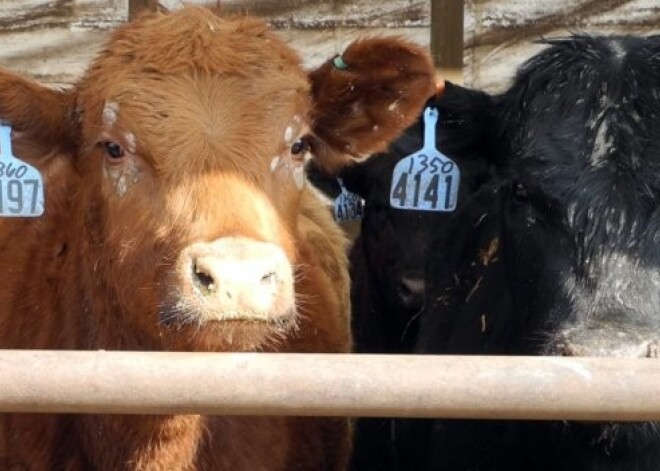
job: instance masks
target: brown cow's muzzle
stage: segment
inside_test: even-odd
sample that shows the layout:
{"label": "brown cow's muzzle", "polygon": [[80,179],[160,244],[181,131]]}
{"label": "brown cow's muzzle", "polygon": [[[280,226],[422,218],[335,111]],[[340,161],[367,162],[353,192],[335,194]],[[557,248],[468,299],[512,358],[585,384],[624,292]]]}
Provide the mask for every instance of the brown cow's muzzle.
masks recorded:
{"label": "brown cow's muzzle", "polygon": [[177,266],[178,277],[182,285],[181,295],[179,301],[182,312],[186,312],[187,323],[195,323],[199,325],[215,321],[252,321],[285,324],[293,321],[295,314],[294,276],[291,265],[283,250],[277,245],[240,237],[224,237],[209,243],[197,243],[188,247],[181,252]]}

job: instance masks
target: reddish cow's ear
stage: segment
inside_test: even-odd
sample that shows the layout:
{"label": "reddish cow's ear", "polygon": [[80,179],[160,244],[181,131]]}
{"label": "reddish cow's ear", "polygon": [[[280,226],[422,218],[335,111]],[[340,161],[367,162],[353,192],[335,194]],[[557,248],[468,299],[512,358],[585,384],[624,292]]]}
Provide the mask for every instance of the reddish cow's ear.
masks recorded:
{"label": "reddish cow's ear", "polygon": [[433,65],[429,54],[422,46],[400,38],[373,38],[360,40],[351,44],[342,55],[329,60],[310,74],[313,98],[313,137],[312,144],[318,165],[330,171],[335,171],[350,162],[352,157],[360,158],[381,151],[405,129],[415,122],[424,104],[436,91]]}
{"label": "reddish cow's ear", "polygon": [[13,74],[0,68],[0,121],[8,122],[14,130],[22,133],[44,146],[66,150],[73,149],[77,140],[77,121],[75,117],[75,96],[73,91],[58,90],[44,86]]}

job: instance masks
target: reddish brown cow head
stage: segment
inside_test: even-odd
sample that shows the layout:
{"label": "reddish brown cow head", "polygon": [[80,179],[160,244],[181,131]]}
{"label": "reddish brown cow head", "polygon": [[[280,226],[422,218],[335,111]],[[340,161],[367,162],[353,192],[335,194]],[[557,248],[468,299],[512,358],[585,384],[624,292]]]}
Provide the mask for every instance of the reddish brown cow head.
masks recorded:
{"label": "reddish brown cow head", "polygon": [[12,94],[0,91],[0,116],[10,120],[15,128],[45,145],[64,145],[73,151],[81,183],[76,196],[84,227],[82,246],[88,291],[113,294],[109,298],[92,294],[94,309],[119,316],[140,339],[140,346],[171,349],[253,349],[295,324],[296,300],[295,287],[299,261],[297,231],[301,194],[305,189],[303,164],[308,152],[317,156],[321,164],[334,169],[355,157],[383,150],[388,141],[413,122],[426,97],[434,93],[433,72],[427,55],[419,48],[400,39],[367,39],[349,46],[341,61],[330,61],[309,75],[301,69],[298,56],[261,22],[250,18],[222,19],[202,8],[188,8],[172,14],[148,16],[119,29],[73,91],[62,93],[15,80]]}

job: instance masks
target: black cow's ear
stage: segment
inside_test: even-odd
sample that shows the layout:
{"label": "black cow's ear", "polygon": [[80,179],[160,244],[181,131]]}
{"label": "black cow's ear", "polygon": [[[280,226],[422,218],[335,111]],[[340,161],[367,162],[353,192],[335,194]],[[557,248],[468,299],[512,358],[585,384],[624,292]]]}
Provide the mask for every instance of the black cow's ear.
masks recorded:
{"label": "black cow's ear", "polygon": [[316,188],[329,198],[334,199],[338,197],[341,192],[339,183],[336,176],[327,172],[318,166],[314,160],[307,163],[306,168],[307,177],[309,181]]}
{"label": "black cow's ear", "polygon": [[[493,143],[493,139],[498,124],[495,118],[495,103],[493,97],[485,92],[470,89],[445,81],[444,89],[432,102],[434,106],[438,108],[440,115],[440,125],[443,130],[440,141],[443,151],[452,155],[463,156],[470,154],[475,155],[475,150],[481,149],[486,151]],[[476,155],[482,155],[487,158],[491,153],[487,152],[476,152]]]}
{"label": "black cow's ear", "polygon": [[367,199],[369,194],[370,179],[367,174],[368,172],[368,161],[366,162],[358,163],[345,167],[340,173],[338,177],[345,189],[360,196],[365,199]]}
{"label": "black cow's ear", "polygon": [[477,111],[485,106],[490,107],[492,103],[492,99],[491,95],[479,90],[470,89],[456,84],[450,81],[444,81],[444,86],[433,99],[436,105],[444,109],[453,111],[466,113],[470,112]]}

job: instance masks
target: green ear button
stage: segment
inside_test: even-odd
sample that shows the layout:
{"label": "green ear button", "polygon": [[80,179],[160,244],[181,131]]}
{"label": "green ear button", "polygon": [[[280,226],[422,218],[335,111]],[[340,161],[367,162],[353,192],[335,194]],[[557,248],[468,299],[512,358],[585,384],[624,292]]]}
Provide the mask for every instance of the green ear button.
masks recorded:
{"label": "green ear button", "polygon": [[348,69],[348,65],[343,59],[341,55],[337,55],[333,60],[333,63],[336,69],[340,70],[344,70]]}

